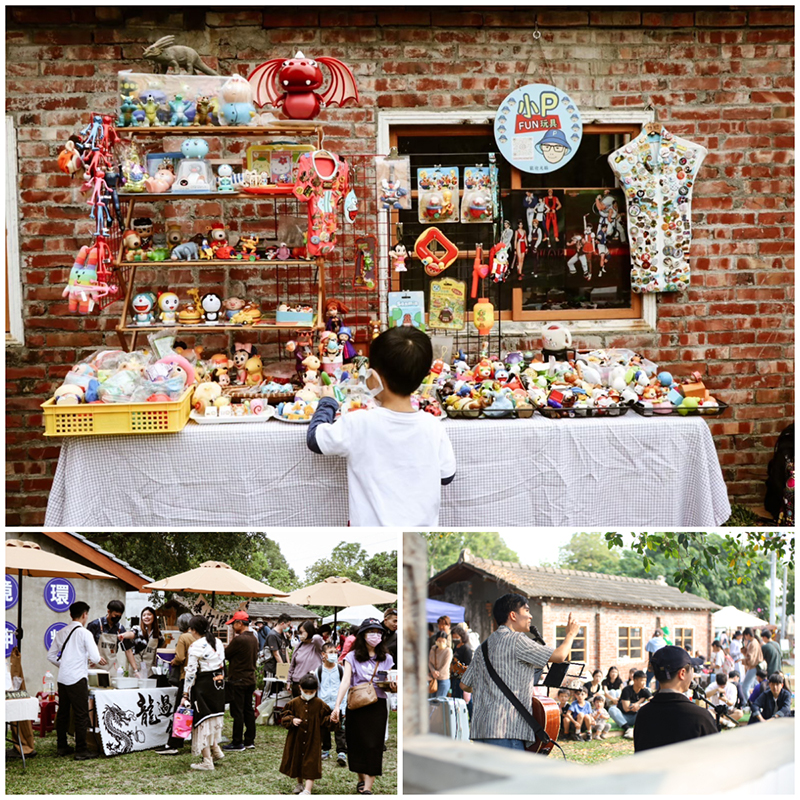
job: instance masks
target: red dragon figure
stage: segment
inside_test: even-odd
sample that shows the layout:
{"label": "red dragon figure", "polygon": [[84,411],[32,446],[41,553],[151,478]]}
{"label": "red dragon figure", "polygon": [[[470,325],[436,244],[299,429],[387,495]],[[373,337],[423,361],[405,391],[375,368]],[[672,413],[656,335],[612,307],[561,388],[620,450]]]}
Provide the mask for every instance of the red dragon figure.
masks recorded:
{"label": "red dragon figure", "polygon": [[[322,107],[335,105],[344,106],[348,100],[359,100],[355,79],[350,69],[336,58],[322,57],[315,59],[308,58],[299,50],[293,59],[272,59],[255,68],[247,78],[254,91],[254,103],[260,107],[268,104],[277,107],[283,106],[285,114],[291,119],[307,120],[316,118]],[[327,67],[331,76],[330,84],[322,93],[316,94],[325,80],[320,65]]]}

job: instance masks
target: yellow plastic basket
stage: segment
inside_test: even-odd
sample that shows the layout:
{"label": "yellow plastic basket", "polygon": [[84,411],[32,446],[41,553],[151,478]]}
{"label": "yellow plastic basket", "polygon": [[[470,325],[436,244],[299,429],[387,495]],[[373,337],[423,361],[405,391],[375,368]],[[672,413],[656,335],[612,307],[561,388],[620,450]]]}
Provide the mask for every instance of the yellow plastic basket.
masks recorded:
{"label": "yellow plastic basket", "polygon": [[42,404],[46,436],[77,436],[96,435],[147,434],[177,432],[183,429],[190,417],[193,387],[188,387],[178,401],[128,404],[87,404],[72,406],[57,406],[53,398]]}

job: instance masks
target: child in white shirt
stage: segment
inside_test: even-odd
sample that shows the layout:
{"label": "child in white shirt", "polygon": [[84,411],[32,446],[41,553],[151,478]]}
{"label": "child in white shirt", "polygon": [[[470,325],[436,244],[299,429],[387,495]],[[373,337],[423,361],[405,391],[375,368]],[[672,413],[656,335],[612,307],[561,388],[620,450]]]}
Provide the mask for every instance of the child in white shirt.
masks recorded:
{"label": "child in white shirt", "polygon": [[591,733],[594,737],[603,739],[607,738],[611,727],[608,721],[610,716],[604,707],[605,700],[602,694],[597,694],[592,699],[592,710],[591,714],[592,722]]}
{"label": "child in white shirt", "polygon": [[[322,652],[323,663],[315,672],[319,685],[318,697],[332,709],[335,708],[336,701],[343,674],[343,667],[338,664],[338,653],[336,647],[331,641],[323,645]],[[346,708],[346,702],[343,702],[340,708],[340,725],[335,731],[335,739],[338,765],[343,766],[347,765],[346,755],[347,751],[346,740],[344,731]],[[330,730],[324,728],[321,732],[322,760],[330,759],[331,741]]]}
{"label": "child in white shirt", "polygon": [[323,387],[323,395],[308,430],[307,445],[314,453],[347,457],[350,525],[355,526],[425,527],[438,525],[441,487],[454,479],[456,467],[453,449],[440,419],[426,413],[415,411],[410,398],[430,370],[433,354],[430,338],[415,327],[403,326],[386,330],[370,344],[370,369],[366,383],[380,407],[373,410],[347,413],[334,422],[338,406],[332,395],[332,387]]}

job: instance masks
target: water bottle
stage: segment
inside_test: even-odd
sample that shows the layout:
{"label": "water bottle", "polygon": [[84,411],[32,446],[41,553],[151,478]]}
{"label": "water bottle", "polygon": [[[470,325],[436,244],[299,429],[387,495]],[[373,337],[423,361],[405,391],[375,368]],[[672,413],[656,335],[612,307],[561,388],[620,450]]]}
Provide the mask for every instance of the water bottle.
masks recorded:
{"label": "water bottle", "polygon": [[44,683],[43,696],[46,696],[51,701],[55,699],[55,680],[53,674],[48,670],[44,677]]}

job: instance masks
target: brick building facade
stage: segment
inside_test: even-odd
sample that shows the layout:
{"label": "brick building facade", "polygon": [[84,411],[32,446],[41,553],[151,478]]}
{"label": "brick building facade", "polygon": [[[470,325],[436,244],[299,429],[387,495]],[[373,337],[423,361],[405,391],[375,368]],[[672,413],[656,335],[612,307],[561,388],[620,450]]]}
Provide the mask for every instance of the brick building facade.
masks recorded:
{"label": "brick building facade", "polygon": [[[719,396],[735,407],[710,425],[732,501],[760,506],[765,469],[778,433],[793,415],[793,166],[794,126],[793,9],[715,8],[671,12],[591,9],[515,10],[352,7],[346,10],[307,7],[294,14],[287,7],[174,11],[131,7],[16,7],[7,9],[7,112],[16,127],[19,213],[19,276],[12,270],[12,328],[21,332],[7,350],[7,523],[41,524],[59,452],[58,441],[42,439],[40,406],[73,363],[103,344],[117,345],[113,334],[119,303],[97,316],[69,316],[61,293],[75,254],[92,227],[78,182],[59,172],[55,158],[68,136],[84,125],[88,111],[115,109],[117,70],[151,68],[140,60],[143,46],[171,32],[222,73],[247,73],[268,58],[302,49],[342,59],[354,69],[361,95],[359,106],[323,111],[327,145],[343,153],[376,153],[382,114],[392,110],[492,112],[520,79],[552,79],[586,110],[640,111],[651,101],[669,130],[709,148],[695,191],[693,205],[692,283],[688,293],[659,295],[650,327],[632,334],[606,326],[578,337],[578,346],[628,345],[681,374],[700,369]],[[534,20],[542,32],[541,51],[531,38]]]}
{"label": "brick building facade", "polygon": [[549,646],[557,646],[563,639],[565,626],[570,612],[582,628],[573,645],[571,660],[585,663],[588,672],[600,668],[604,673],[614,664],[625,679],[631,668],[646,668],[647,656],[644,647],[657,627],[667,626],[674,644],[689,646],[692,651],[708,657],[713,634],[711,613],[720,607],[708,600],[667,585],[663,580],[651,580],[543,567],[530,567],[521,564],[477,558],[464,549],[457,563],[434,575],[428,583],[428,596],[465,607],[465,618],[483,641],[497,626],[491,614],[494,601],[505,593],[518,593],[528,598],[534,623]]}

